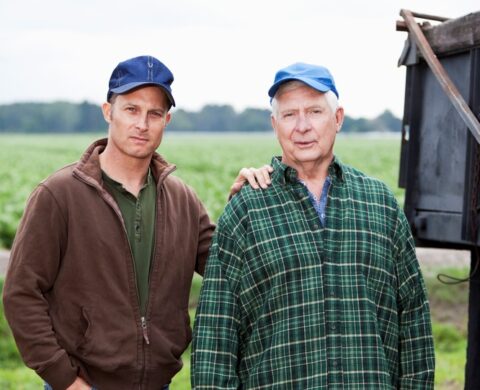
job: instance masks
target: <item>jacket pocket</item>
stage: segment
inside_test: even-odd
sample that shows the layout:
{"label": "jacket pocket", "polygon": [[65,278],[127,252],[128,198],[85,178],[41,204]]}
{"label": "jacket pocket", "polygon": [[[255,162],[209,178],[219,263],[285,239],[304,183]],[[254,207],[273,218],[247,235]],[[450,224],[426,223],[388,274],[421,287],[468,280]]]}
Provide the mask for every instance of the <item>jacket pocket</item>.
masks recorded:
{"label": "jacket pocket", "polygon": [[99,307],[82,307],[81,314],[81,320],[83,324],[83,335],[80,340],[76,350],[77,357],[83,362],[91,366],[100,367],[107,372],[114,372],[120,368],[127,369],[135,367],[138,359],[138,351],[137,347],[139,340],[136,323],[132,318],[123,315],[122,310],[118,308],[118,312],[105,312]]}
{"label": "jacket pocket", "polygon": [[82,307],[81,314],[81,321],[83,325],[82,330],[83,328],[83,335],[78,344],[77,345],[77,350],[83,355],[89,354],[91,350],[92,346],[91,340],[92,326],[93,328],[92,320],[93,308]]}
{"label": "jacket pocket", "polygon": [[152,354],[152,362],[155,364],[177,364],[182,354],[187,347],[191,340],[191,331],[188,311],[185,309],[179,309],[171,310],[169,316],[156,317],[152,317],[151,328],[151,335],[150,339],[154,341],[150,346]]}

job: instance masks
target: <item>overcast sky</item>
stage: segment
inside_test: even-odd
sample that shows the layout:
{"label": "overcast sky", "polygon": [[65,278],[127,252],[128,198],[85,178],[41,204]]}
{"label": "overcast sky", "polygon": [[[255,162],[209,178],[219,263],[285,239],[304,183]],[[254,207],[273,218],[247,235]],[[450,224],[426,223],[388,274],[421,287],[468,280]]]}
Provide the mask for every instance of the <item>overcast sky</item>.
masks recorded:
{"label": "overcast sky", "polygon": [[117,63],[127,58],[145,54],[156,56],[174,72],[173,92],[178,108],[197,110],[206,104],[231,104],[237,111],[249,107],[267,108],[269,104],[267,93],[277,69],[298,61],[327,65],[335,77],[341,101],[348,115],[355,117],[373,117],[388,109],[400,117],[403,113],[405,69],[396,67],[407,34],[395,31],[395,21],[401,19],[399,12],[402,7],[417,12],[454,18],[480,10],[479,0],[381,0],[365,1],[343,0],[254,0],[176,0],[170,1],[126,0],[0,0],[0,104],[22,101],[43,101],[66,100],[77,102],[85,100],[95,103],[104,102],[109,77]]}

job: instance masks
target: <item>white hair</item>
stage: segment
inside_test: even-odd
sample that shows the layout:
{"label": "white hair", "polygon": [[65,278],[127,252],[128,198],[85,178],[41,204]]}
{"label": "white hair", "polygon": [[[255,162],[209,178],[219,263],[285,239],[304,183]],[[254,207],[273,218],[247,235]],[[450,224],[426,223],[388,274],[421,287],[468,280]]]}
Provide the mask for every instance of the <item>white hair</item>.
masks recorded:
{"label": "white hair", "polygon": [[[309,86],[301,81],[295,80],[291,80],[293,81],[288,81],[284,83],[280,86],[272,99],[271,103],[271,107],[272,115],[277,119],[278,111],[278,104],[277,97],[286,92],[302,87]],[[333,113],[335,113],[339,105],[338,99],[335,93],[330,90],[324,93],[327,102]]]}

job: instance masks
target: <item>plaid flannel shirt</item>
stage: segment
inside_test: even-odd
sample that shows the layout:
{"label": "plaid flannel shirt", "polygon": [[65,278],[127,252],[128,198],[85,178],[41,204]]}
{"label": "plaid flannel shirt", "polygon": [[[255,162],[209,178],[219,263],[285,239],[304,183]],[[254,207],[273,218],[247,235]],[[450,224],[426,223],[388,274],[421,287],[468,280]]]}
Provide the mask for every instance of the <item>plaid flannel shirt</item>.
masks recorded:
{"label": "plaid flannel shirt", "polygon": [[334,159],[328,170],[332,181],[328,195],[326,226],[322,228],[317,214],[309,199],[308,191],[297,179],[296,171],[273,158],[272,186],[265,190],[254,190],[247,186],[228,204],[218,223],[210,252],[195,321],[192,357],[192,387],[199,389],[433,389],[434,375],[434,352],[428,301],[408,224],[392,193],[379,181],[368,177]]}

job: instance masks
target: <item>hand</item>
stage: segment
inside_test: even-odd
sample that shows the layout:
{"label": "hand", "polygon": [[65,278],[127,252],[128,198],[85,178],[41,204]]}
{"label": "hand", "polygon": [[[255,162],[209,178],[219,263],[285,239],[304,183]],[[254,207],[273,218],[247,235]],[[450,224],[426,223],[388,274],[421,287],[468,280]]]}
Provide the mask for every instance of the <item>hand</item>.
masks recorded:
{"label": "hand", "polygon": [[75,380],[66,390],[91,390],[92,387],[86,382],[82,378],[78,377]]}
{"label": "hand", "polygon": [[241,169],[232,186],[231,186],[229,198],[230,198],[238,192],[239,192],[243,185],[247,182],[255,189],[261,188],[266,189],[271,183],[270,177],[270,173],[273,172],[273,168],[269,165],[265,165],[262,167],[257,169],[255,168],[243,168]]}

